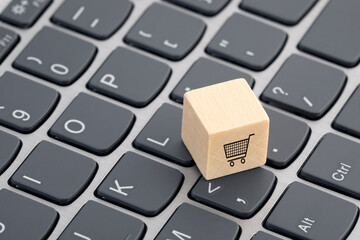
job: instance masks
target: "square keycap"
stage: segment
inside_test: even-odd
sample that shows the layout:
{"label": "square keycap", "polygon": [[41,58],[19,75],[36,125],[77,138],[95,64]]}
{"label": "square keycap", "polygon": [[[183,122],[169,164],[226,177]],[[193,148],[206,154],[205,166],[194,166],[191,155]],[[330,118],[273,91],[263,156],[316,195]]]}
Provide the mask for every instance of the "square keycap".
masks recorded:
{"label": "square keycap", "polygon": [[346,133],[354,136],[360,138],[360,123],[359,125],[360,117],[359,107],[360,99],[360,87],[358,86],[353,93],[341,110],[336,118],[333,123],[333,127],[338,130],[342,131]]}
{"label": "square keycap", "polygon": [[53,89],[16,74],[9,72],[5,72],[0,78],[0,124],[23,133],[30,133],[37,129],[47,118],[54,109],[59,100],[60,96],[58,92]]}
{"label": "square keycap", "polygon": [[181,172],[152,160],[132,152],[127,152],[119,161],[104,180],[96,191],[97,196],[113,203],[130,209],[141,214],[148,216],[154,216],[161,212],[171,201],[176,195],[180,188],[183,181],[183,176]]}
{"label": "square keycap", "polygon": [[124,40],[128,43],[169,59],[176,61],[180,60],[183,58],[193,49],[200,39],[204,32],[206,27],[203,21],[190,15],[166,6],[162,4],[154,3],[148,8],[142,16],[132,28],[126,36]]}
{"label": "square keycap", "polygon": [[163,88],[167,82],[171,74],[171,70],[169,66],[163,63],[139,53],[129,50],[125,48],[119,47],[111,54],[91,79],[88,84],[88,88],[94,91],[136,107],[143,107],[150,103],[158,94]]}
{"label": "square keycap", "polygon": [[13,64],[14,67],[28,73],[60,85],[69,85],[75,81],[88,67],[94,58],[97,51],[96,47],[92,44],[79,38],[49,27],[44,27],[32,38],[30,42],[17,57]]}
{"label": "square keycap", "polygon": [[98,203],[94,201],[88,201],[80,210],[63,232],[58,239],[63,240],[75,239],[78,240],[94,240],[98,239],[105,240],[142,240],[147,226],[140,220],[111,208]]}
{"label": "square keycap", "polygon": [[326,113],[339,97],[345,85],[347,77],[343,71],[313,60],[294,54],[288,58],[261,95],[261,99],[266,102],[281,108],[310,119],[319,119]]}
{"label": "square keycap", "polygon": [[194,206],[187,203],[182,203],[177,209],[171,217],[166,224],[161,230],[155,239],[155,240],[172,239],[187,239],[221,240],[233,240],[238,239],[241,231],[239,225],[232,221],[209,212],[200,208]]}
{"label": "square keycap", "polygon": [[59,140],[84,149],[98,155],[106,155],[116,148],[129,132],[135,120],[134,114],[130,111],[110,103],[83,93],[80,93],[72,102],[54,124],[49,131],[49,135]]}
{"label": "square keycap", "polygon": [[94,176],[97,169],[97,165],[95,161],[89,158],[46,141],[41,141],[35,148],[16,171],[9,181],[11,185],[60,205],[65,205],[70,203],[81,194],[88,185]]}

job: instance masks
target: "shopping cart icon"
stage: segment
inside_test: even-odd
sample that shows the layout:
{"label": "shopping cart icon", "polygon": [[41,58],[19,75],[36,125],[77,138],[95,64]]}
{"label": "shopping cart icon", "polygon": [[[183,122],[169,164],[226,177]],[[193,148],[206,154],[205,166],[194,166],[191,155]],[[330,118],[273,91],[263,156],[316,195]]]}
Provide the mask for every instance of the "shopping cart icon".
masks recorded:
{"label": "shopping cart icon", "polygon": [[230,143],[224,145],[224,149],[226,158],[229,159],[228,161],[231,167],[232,167],[235,165],[234,161],[240,159],[240,161],[243,165],[245,162],[245,158],[247,154],[248,148],[250,141],[250,137],[256,134],[250,134],[248,138]]}

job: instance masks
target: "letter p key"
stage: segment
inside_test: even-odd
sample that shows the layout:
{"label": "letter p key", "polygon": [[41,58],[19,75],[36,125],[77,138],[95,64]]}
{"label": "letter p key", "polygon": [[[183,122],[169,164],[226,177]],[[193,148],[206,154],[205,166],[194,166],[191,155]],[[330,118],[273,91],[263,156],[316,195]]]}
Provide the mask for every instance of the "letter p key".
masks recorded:
{"label": "letter p key", "polygon": [[116,89],[119,87],[115,84],[114,85],[115,77],[115,76],[111,74],[106,74],[101,78],[100,83],[101,83],[105,85],[109,86],[113,88],[117,88]]}

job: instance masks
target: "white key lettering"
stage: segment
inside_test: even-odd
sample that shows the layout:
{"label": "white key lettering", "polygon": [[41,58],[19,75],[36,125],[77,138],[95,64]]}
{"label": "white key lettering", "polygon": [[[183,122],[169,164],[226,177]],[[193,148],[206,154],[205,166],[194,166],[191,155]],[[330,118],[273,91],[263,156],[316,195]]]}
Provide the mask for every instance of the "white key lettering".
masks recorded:
{"label": "white key lettering", "polygon": [[[75,119],[70,119],[72,120],[68,120],[64,125],[65,130],[71,133],[75,134],[79,134],[85,131],[85,125],[82,121]],[[78,129],[74,129],[70,128],[70,124],[76,125],[81,127]]]}
{"label": "white key lettering", "polygon": [[288,93],[284,91],[281,87],[274,87],[272,90],[274,94],[279,94],[287,96],[288,94]]}
{"label": "white key lettering", "polygon": [[229,42],[229,41],[223,39],[222,41],[221,39],[221,42],[219,44],[220,47],[226,48],[228,46]]}
{"label": "white key lettering", "polygon": [[305,96],[304,95],[303,99],[306,104],[310,107],[313,107],[313,103]]}
{"label": "white key lettering", "polygon": [[35,179],[27,176],[25,175],[23,175],[23,178],[30,181],[35,183],[39,185],[41,184],[41,181]]}
{"label": "white key lettering", "polygon": [[95,19],[94,20],[91,24],[91,26],[90,24],[91,28],[95,28],[99,22],[99,19],[97,18]]}
{"label": "white key lettering", "polygon": [[45,0],[33,0],[32,5],[38,8],[41,7],[39,6],[45,2]]}
{"label": "white key lettering", "polygon": [[251,57],[255,55],[254,52],[250,51],[246,51],[246,55],[251,56]]}
{"label": "white key lettering", "polygon": [[61,64],[55,63],[56,64],[52,64],[51,67],[51,71],[56,74],[59,75],[65,75],[69,73],[69,71],[68,67],[65,67],[67,66]]}
{"label": "white key lettering", "polygon": [[31,56],[30,56],[26,58],[26,60],[31,61],[33,61],[40,65],[42,65],[42,63],[41,59]]}
{"label": "white key lettering", "polygon": [[123,239],[126,240],[130,240],[131,236],[131,234],[129,234]]}
{"label": "white key lettering", "polygon": [[[177,239],[182,240],[190,239],[192,238],[191,236],[184,233],[180,232],[176,230],[173,230],[172,233]],[[168,240],[173,240],[171,239],[165,239]]]}
{"label": "white key lettering", "polygon": [[204,1],[206,3],[210,5],[210,3],[211,5],[213,0],[201,0],[199,1]]}
{"label": "white key lettering", "polygon": [[101,83],[110,87],[117,89],[118,87],[119,86],[114,84],[115,80],[115,76],[111,74],[106,74],[101,78],[100,83]]}
{"label": "white key lettering", "polygon": [[0,40],[0,46],[7,47],[8,43],[10,43],[12,39],[12,36],[11,36],[7,34]]}
{"label": "white key lettering", "polygon": [[0,224],[0,234],[2,234],[5,230],[5,223],[4,225],[1,221]]}
{"label": "white key lettering", "polygon": [[165,147],[169,140],[169,138],[166,138],[164,142],[160,142],[150,138],[146,138],[148,139],[146,140],[161,146],[164,147]]}
{"label": "white key lettering", "polygon": [[73,21],[77,20],[85,9],[84,5],[83,7],[82,5],[73,16],[72,19]]}
{"label": "white key lettering", "polygon": [[12,115],[14,118],[19,119],[23,121],[28,121],[30,118],[30,114],[29,114],[26,112],[22,110],[17,110],[13,111]]}
{"label": "white key lettering", "polygon": [[147,33],[142,30],[139,30],[138,34],[139,32],[139,36],[140,35],[146,38],[152,38],[152,34],[151,33]]}
{"label": "white key lettering", "polygon": [[222,186],[218,186],[212,189],[212,185],[213,184],[209,183],[208,188],[208,193],[210,194],[220,189],[221,187]]}
{"label": "white key lettering", "polygon": [[316,221],[308,218],[304,218],[301,222],[302,223],[298,225],[298,228],[302,230],[303,232],[308,233],[309,230],[311,230],[312,226],[315,222]]}
{"label": "white key lettering", "polygon": [[84,235],[77,232],[74,232],[74,235],[82,239],[86,240],[90,240],[92,239]]}
{"label": "white key lettering", "polygon": [[236,201],[245,205],[246,203],[246,201],[240,198],[237,198]]}
{"label": "white key lettering", "polygon": [[343,163],[340,163],[340,169],[338,169],[332,174],[332,178],[336,181],[339,181],[340,182],[344,180],[346,175],[350,172],[351,166]]}
{"label": "white key lettering", "polygon": [[124,193],[123,189],[132,189],[135,187],[133,186],[120,186],[117,179],[116,181],[115,179],[115,182],[116,188],[110,187],[109,189],[122,195],[126,196],[129,194],[125,192]]}
{"label": "white key lettering", "polygon": [[172,43],[168,40],[165,40],[164,43],[164,45],[171,48],[176,49],[178,48],[178,44],[176,43]]}

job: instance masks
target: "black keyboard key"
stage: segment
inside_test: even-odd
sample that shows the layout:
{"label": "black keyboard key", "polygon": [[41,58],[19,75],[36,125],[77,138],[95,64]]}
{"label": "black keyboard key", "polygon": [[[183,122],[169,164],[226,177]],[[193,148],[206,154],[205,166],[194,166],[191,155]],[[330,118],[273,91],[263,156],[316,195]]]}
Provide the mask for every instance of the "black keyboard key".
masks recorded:
{"label": "black keyboard key", "polygon": [[67,205],[77,198],[89,184],[95,174],[97,167],[96,161],[46,141],[41,141],[25,160],[10,179],[10,184],[18,188],[43,198],[60,205]]}
{"label": "black keyboard key", "polygon": [[13,63],[14,67],[26,72],[60,85],[68,85],[75,81],[87,68],[96,54],[96,48],[93,44],[58,31],[48,27],[44,27],[32,40],[21,53]]}
{"label": "black keyboard key", "polygon": [[27,28],[33,25],[36,21],[47,8],[51,4],[52,0],[12,0],[0,15],[0,19],[6,22],[15,26],[23,28]]}
{"label": "black keyboard key", "polygon": [[240,5],[241,8],[248,11],[265,17],[284,24],[289,25],[294,25],[298,23],[315,4],[318,0],[243,0]]}
{"label": "black keyboard key", "polygon": [[274,236],[262,231],[258,231],[251,239],[252,240],[281,240],[283,239]]}
{"label": "black keyboard key", "polygon": [[124,40],[128,43],[139,47],[146,50],[174,61],[179,60],[186,56],[198,42],[203,34],[206,27],[203,21],[174,9],[157,3],[155,3],[146,10],[144,14],[132,28],[126,36]]}
{"label": "black keyboard key", "polygon": [[32,240],[47,239],[54,228],[58,220],[58,214],[54,209],[30,199],[5,189],[0,189],[0,239],[20,239]]}
{"label": "black keyboard key", "polygon": [[98,239],[115,240],[138,240],[142,239],[146,229],[145,225],[142,221],[113,209],[92,201],[88,201],[80,210],[58,239],[61,240],[75,239],[84,240]]}
{"label": "black keyboard key", "polygon": [[347,67],[352,67],[358,64],[360,60],[360,33],[358,30],[357,24],[360,20],[360,12],[357,10],[360,9],[360,1],[356,0],[344,0],[342,1],[330,1],[325,9],[311,27],[299,44],[299,48],[302,50],[334,62]]}
{"label": "black keyboard key", "polygon": [[334,134],[326,134],[321,140],[309,157],[300,172],[299,176],[305,179],[315,183],[351,196],[360,200],[360,187],[358,183],[360,182],[360,169],[358,166],[358,157],[360,154],[360,145],[357,143]]}
{"label": "black keyboard key", "polygon": [[119,47],[111,54],[92,78],[88,84],[88,88],[92,90],[121,101],[136,107],[143,107],[150,103],[158,94],[163,88],[167,82],[171,74],[171,70],[169,66],[154,59],[127,49]]}
{"label": "black keyboard key", "polygon": [[0,124],[23,133],[28,133],[33,131],[43,123],[54,109],[59,99],[59,95],[58,92],[50,88],[9,72],[5,72],[0,78]]}
{"label": "black keyboard key", "polygon": [[298,55],[291,55],[286,61],[266,88],[261,96],[262,100],[273,105],[310,119],[319,119],[326,113],[335,102],[341,93],[346,83],[346,75],[340,70],[334,68]]}
{"label": "black keyboard key", "polygon": [[359,126],[360,118],[359,106],[360,100],[360,87],[358,86],[354,92],[340,112],[333,123],[333,127],[338,130],[342,131],[346,133],[354,136],[360,138],[360,124]]}
{"label": "black keyboard key", "polygon": [[168,104],[163,104],[157,111],[133,142],[134,147],[184,166],[191,166],[195,164],[190,154],[182,141],[181,134],[182,109]]}
{"label": "black keyboard key", "polygon": [[233,240],[238,239],[241,231],[240,227],[236,223],[224,218],[199,208],[186,203],[184,203],[178,207],[178,208],[154,240],[173,239],[188,239],[225,240]]}
{"label": "black keyboard key", "polygon": [[104,0],[100,1],[96,0],[79,0],[75,1],[71,0],[66,0],[61,6],[54,15],[51,20],[55,23],[98,39],[107,39],[123,24],[131,12],[133,4],[127,0]]}
{"label": "black keyboard key", "polygon": [[169,0],[167,1],[172,2],[179,5],[192,10],[208,16],[212,16],[217,14],[218,13],[228,4],[229,0],[200,0],[196,1],[192,0]]}
{"label": "black keyboard key", "polygon": [[16,137],[2,131],[0,131],[0,176],[15,158],[18,153],[20,149],[22,144],[20,140]]}
{"label": "black keyboard key", "polygon": [[131,152],[128,152],[123,156],[102,183],[96,191],[97,196],[113,203],[130,209],[131,210],[147,216],[154,216],[160,213],[172,200],[176,195],[180,188],[183,181],[183,176],[181,172],[142,156]]}
{"label": "black keyboard key", "polygon": [[215,84],[229,80],[240,78],[245,78],[250,86],[253,87],[255,82],[253,78],[248,74],[241,71],[216,62],[205,58],[201,58],[195,62],[172,92],[170,96],[175,102],[183,103],[183,95],[188,91],[206,86]]}
{"label": "black keyboard key", "polygon": [[[269,135],[269,139],[267,155],[267,165],[277,168],[284,168],[288,166],[299,155],[301,151],[304,147],[310,135],[311,129],[306,123],[280,113],[265,107],[265,109],[271,121]],[[290,135],[285,129],[292,130]]]}
{"label": "black keyboard key", "polygon": [[233,14],[226,22],[212,40],[206,49],[207,53],[215,56],[235,63],[253,70],[259,71],[265,69],[278,55],[285,44],[287,37],[286,33],[281,30],[265,24],[248,17],[238,14]]}
{"label": "black keyboard key", "polygon": [[295,182],[290,185],[276,205],[272,210],[270,214],[264,223],[265,227],[288,237],[299,240],[306,239],[313,240],[324,239],[331,240],[344,239],[348,236],[357,220],[358,216],[358,209],[356,205],[352,203],[298,182]]}
{"label": "black keyboard key", "polygon": [[275,186],[276,180],[275,175],[271,172],[262,168],[257,168],[252,170],[246,171],[209,181],[205,180],[202,176],[190,192],[190,196],[195,200],[235,216],[242,218],[250,218],[262,207],[270,196]]}
{"label": "black keyboard key", "polygon": [[5,28],[1,27],[0,28],[0,63],[3,61],[19,41],[19,36],[14,32]]}
{"label": "black keyboard key", "polygon": [[132,127],[135,120],[134,114],[128,110],[110,103],[83,93],[80,93],[73,101],[54,124],[49,131],[49,135],[57,139],[84,149],[98,155],[104,155],[108,154],[115,149],[126,136]]}

